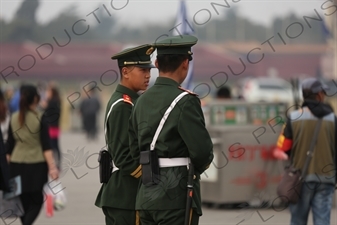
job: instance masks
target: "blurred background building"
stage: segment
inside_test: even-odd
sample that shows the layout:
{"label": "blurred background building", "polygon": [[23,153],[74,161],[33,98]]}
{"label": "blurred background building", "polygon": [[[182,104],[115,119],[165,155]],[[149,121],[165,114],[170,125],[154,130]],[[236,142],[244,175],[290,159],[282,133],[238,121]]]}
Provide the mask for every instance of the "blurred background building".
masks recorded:
{"label": "blurred background building", "polygon": [[[206,99],[212,99],[220,86],[226,84],[231,87],[234,98],[242,97],[242,90],[248,78],[268,77],[276,77],[290,82],[292,78],[319,77],[333,85],[332,79],[336,81],[336,17],[337,1],[317,1],[317,7],[308,8],[302,14],[299,9],[304,3],[293,3],[296,10],[283,12],[282,16],[266,17],[267,23],[258,23],[239,11],[248,4],[244,2],[212,1],[200,5],[200,9],[191,1],[186,1],[188,25],[192,28],[199,41],[193,49],[194,55],[193,76],[191,88]],[[96,83],[104,104],[119,80],[118,69],[115,63],[110,59],[111,55],[121,50],[127,46],[153,42],[165,35],[171,35],[179,25],[176,18],[179,11],[177,5],[179,1],[175,1],[176,5],[171,6],[172,15],[164,23],[155,21],[145,22],[140,26],[132,26],[136,18],[129,15],[121,20],[118,16],[128,9],[139,7],[136,3],[113,5],[113,1],[103,1],[85,13],[79,12],[76,4],[70,5],[46,22],[41,22],[37,17],[42,2],[38,0],[24,0],[19,3],[14,14],[8,19],[0,17],[1,34],[0,39],[0,69],[2,90],[11,87],[17,88],[21,81],[34,82],[56,80],[60,85],[65,112],[75,112],[78,95],[82,95],[86,84],[92,82]],[[146,4],[138,8],[141,14],[151,13]],[[251,10],[263,10],[263,5],[252,5]],[[69,121],[63,123],[63,129],[69,129],[72,125]],[[72,117],[65,113],[65,122]],[[158,72],[153,70],[153,81]],[[4,13],[6,9],[5,3],[1,9]],[[52,4],[49,9],[52,13]],[[166,4],[158,2],[153,4]]]}
{"label": "blurred background building", "polygon": [[[125,48],[147,43],[153,43],[166,36],[181,33],[192,33],[198,37],[199,41],[193,48],[193,64],[190,68],[191,79],[184,86],[199,94],[203,108],[207,127],[213,140],[215,157],[211,166],[203,175],[202,198],[212,204],[249,202],[249,204],[258,205],[275,197],[275,188],[280,179],[283,168],[272,155],[282,124],[278,119],[284,118],[285,114],[299,106],[301,102],[300,80],[310,77],[317,77],[330,85],[331,89],[327,100],[337,112],[337,0],[297,1],[230,1],[222,0],[200,1],[189,0],[153,1],[58,1],[22,0],[1,2],[0,27],[0,85],[8,100],[18,95],[17,91],[22,83],[44,84],[52,81],[58,85],[61,96],[61,125],[62,131],[76,132],[82,130],[80,108],[81,102],[91,97],[94,89],[102,106],[98,120],[99,132],[103,131],[103,120],[105,106],[119,81],[119,72],[116,62],[111,60],[111,56]],[[228,87],[231,99],[216,99],[216,94],[221,87]],[[157,69],[151,69],[151,85],[158,75]],[[98,150],[103,142],[98,141],[92,151]],[[240,148],[245,150],[245,154],[240,154]],[[154,62],[156,52],[151,56]]]}

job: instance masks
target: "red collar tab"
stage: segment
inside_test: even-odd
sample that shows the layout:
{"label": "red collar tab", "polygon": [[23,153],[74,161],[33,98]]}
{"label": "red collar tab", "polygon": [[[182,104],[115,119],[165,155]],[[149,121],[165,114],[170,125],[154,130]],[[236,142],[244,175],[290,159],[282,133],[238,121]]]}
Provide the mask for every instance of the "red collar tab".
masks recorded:
{"label": "red collar tab", "polygon": [[123,96],[123,101],[128,103],[131,104],[132,104],[132,100],[131,100],[130,96],[129,96],[125,94]]}

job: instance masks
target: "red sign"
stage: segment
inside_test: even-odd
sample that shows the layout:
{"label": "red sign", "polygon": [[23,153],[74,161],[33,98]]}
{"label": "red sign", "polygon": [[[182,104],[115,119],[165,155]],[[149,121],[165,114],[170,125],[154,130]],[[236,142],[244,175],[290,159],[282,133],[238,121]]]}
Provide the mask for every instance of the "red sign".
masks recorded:
{"label": "red sign", "polygon": [[229,159],[235,161],[253,161],[258,158],[267,161],[271,160],[275,160],[275,157],[273,156],[273,152],[276,146],[274,144],[272,145],[245,145],[235,144],[231,146],[230,146],[228,150],[229,152]]}
{"label": "red sign", "polygon": [[263,189],[267,186],[268,182],[271,183],[279,183],[281,179],[282,175],[269,176],[266,172],[262,171],[257,171],[259,172],[249,174],[248,176],[242,177],[238,177],[232,180],[231,182],[238,185],[256,185],[254,186],[258,189]]}

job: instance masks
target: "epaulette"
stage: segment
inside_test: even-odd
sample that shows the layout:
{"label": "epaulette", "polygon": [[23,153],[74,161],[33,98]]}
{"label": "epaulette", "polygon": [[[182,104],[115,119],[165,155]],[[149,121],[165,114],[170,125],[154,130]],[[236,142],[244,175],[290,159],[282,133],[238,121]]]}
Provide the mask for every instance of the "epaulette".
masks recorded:
{"label": "epaulette", "polygon": [[123,101],[128,103],[132,105],[133,104],[130,97],[128,95],[124,94],[123,97]]}
{"label": "epaulette", "polygon": [[189,93],[190,94],[196,96],[197,96],[199,95],[189,90],[185,89],[180,86],[178,88]]}

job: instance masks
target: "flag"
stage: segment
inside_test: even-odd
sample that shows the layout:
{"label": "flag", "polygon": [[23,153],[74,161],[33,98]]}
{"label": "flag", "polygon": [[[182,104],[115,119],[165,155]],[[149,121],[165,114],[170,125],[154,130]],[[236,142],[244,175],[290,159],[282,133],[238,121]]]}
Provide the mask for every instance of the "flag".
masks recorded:
{"label": "flag", "polygon": [[325,41],[328,39],[333,37],[332,33],[331,33],[329,28],[327,26],[327,22],[322,18],[321,28],[322,30],[322,34]]}
{"label": "flag", "polygon": [[[173,35],[192,35],[194,34],[194,30],[192,24],[193,23],[190,23],[188,19],[186,7],[185,0],[181,0],[180,3],[180,9],[179,9],[174,29],[173,30]],[[191,88],[191,85],[193,77],[193,59],[189,64],[189,68],[188,73],[184,81],[181,85],[183,88],[187,89]]]}

